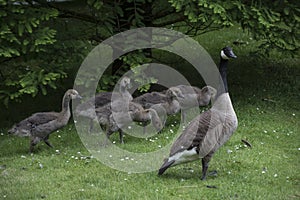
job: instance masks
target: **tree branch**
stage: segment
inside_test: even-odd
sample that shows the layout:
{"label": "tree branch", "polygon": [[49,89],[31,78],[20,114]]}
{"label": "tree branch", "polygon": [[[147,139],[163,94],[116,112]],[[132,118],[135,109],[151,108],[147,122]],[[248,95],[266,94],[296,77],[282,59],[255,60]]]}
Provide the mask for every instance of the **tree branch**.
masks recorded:
{"label": "tree branch", "polygon": [[63,18],[72,18],[92,23],[98,23],[99,21],[94,17],[90,15],[85,14],[76,12],[71,10],[67,10],[59,7],[60,6],[57,6],[52,3],[46,2],[39,0],[34,0],[41,6],[46,7],[53,8],[59,11],[60,15],[59,13],[58,17]]}
{"label": "tree branch", "polygon": [[164,10],[160,12],[156,13],[155,13],[153,17],[154,17],[154,20],[166,17],[167,16],[175,13],[175,11],[172,7],[172,10]]}
{"label": "tree branch", "polygon": [[156,27],[161,27],[174,24],[175,23],[179,22],[184,21],[186,17],[182,15],[183,16],[181,16],[178,18],[177,18],[163,22],[159,23],[153,23],[153,26]]}

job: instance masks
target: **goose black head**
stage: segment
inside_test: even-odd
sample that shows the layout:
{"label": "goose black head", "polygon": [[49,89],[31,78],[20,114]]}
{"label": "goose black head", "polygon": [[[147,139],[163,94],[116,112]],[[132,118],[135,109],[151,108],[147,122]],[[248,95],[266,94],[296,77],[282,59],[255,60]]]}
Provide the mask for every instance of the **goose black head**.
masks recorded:
{"label": "goose black head", "polygon": [[221,57],[222,59],[229,60],[231,58],[237,58],[237,57],[234,53],[232,49],[233,48],[226,46],[228,47],[224,47],[221,51]]}

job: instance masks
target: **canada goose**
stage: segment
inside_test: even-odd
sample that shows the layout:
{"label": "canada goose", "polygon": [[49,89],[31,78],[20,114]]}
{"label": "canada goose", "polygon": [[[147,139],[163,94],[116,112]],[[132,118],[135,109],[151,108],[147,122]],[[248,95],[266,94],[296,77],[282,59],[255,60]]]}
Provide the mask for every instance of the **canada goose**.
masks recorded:
{"label": "canada goose", "polygon": [[28,136],[30,137],[30,152],[32,152],[35,146],[38,142],[43,141],[50,147],[52,147],[48,140],[51,133],[61,128],[67,124],[71,115],[70,110],[69,104],[71,99],[82,98],[75,89],[70,89],[65,92],[62,102],[62,108],[61,112],[42,112],[36,113],[16,124],[7,132],[21,137]]}
{"label": "canada goose", "polygon": [[[133,121],[138,122],[146,122],[151,121],[156,130],[160,131],[162,128],[162,123],[155,110],[151,109],[145,109],[139,104],[133,102],[129,102],[127,110],[126,105],[127,104],[120,100],[117,100],[102,107],[96,108],[96,113],[98,121],[101,126],[106,129],[106,134],[108,138],[113,133],[119,131],[120,143],[123,143],[123,133],[122,128],[129,124]],[[117,119],[113,118],[116,117]]]}
{"label": "canada goose", "polygon": [[182,120],[185,121],[186,119],[186,110],[187,110],[194,107],[200,106],[204,106],[208,105],[210,101],[214,99],[217,92],[218,91],[214,88],[210,86],[206,86],[201,89],[197,87],[193,86],[183,85],[179,85],[172,88],[178,88],[181,92],[183,94],[183,98],[180,98],[179,101],[181,107],[182,115]]}
{"label": "canada goose", "polygon": [[[95,98],[92,98],[83,103],[79,104],[76,108],[76,109],[75,113],[79,116],[86,117],[90,119],[91,119],[90,124],[90,131],[92,128],[93,124],[93,120],[96,120],[97,117],[95,113],[95,108],[100,108],[98,107],[104,106],[109,103],[113,100],[123,99],[126,101],[130,101],[133,99],[131,95],[128,90],[129,88],[130,90],[131,86],[130,78],[126,77],[123,77],[120,82],[119,90],[120,91],[116,93],[110,92],[102,92],[95,95]],[[111,99],[114,98],[116,99]]]}
{"label": "canada goose", "polygon": [[227,66],[229,58],[237,58],[230,47],[224,47],[221,51],[219,70],[221,76],[220,81],[220,85],[223,81],[224,86],[224,90],[219,89],[216,96],[216,100],[213,105],[212,108],[194,118],[188,126],[176,140],[173,144],[170,151],[169,158],[166,159],[158,172],[158,175],[162,175],[168,168],[183,163],[193,161],[198,159],[202,159],[202,180],[205,179],[209,163],[215,151],[227,141],[236,129],[238,124],[238,121],[229,96],[227,82]]}

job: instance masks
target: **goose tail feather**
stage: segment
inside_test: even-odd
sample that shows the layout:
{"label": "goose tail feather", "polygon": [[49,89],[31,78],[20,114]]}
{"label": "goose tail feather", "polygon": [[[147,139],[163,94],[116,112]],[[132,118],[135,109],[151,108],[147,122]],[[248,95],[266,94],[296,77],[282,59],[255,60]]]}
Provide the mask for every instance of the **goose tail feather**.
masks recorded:
{"label": "goose tail feather", "polygon": [[162,175],[168,168],[172,166],[172,164],[176,161],[174,160],[169,161],[168,158],[160,168],[158,172],[158,175]]}

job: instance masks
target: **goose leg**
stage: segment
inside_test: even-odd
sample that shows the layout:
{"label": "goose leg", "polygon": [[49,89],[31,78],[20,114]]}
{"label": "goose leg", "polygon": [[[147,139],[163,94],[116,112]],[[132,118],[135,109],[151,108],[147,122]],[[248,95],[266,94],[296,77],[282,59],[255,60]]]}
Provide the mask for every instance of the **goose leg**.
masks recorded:
{"label": "goose leg", "polygon": [[201,180],[205,180],[206,179],[207,171],[209,164],[210,159],[211,161],[211,156],[210,154],[208,155],[203,158],[202,159],[202,175]]}
{"label": "goose leg", "polygon": [[106,132],[105,143],[104,141],[104,146],[107,146],[109,141],[110,135],[113,133],[109,130],[107,130]]}
{"label": "goose leg", "polygon": [[162,126],[163,128],[158,132],[161,133],[166,124],[167,119],[167,115],[164,115],[162,119]]}
{"label": "goose leg", "polygon": [[124,144],[123,137],[124,133],[123,133],[122,129],[120,129],[118,130],[119,134],[120,142],[122,144]]}
{"label": "goose leg", "polygon": [[142,122],[143,130],[143,131],[144,136],[146,134],[146,130],[147,122]]}
{"label": "goose leg", "polygon": [[185,110],[182,109],[181,112],[182,110],[181,115],[181,119],[184,124],[186,119],[186,114]]}
{"label": "goose leg", "polygon": [[44,139],[44,141],[49,147],[53,148],[53,147],[49,141],[48,142],[49,136],[50,135],[46,136]]}
{"label": "goose leg", "polygon": [[30,142],[30,146],[29,151],[31,153],[33,153],[34,147],[35,145],[37,145],[32,142]]}
{"label": "goose leg", "polygon": [[107,127],[101,124],[100,125],[101,129],[104,131],[106,131]]}
{"label": "goose leg", "polygon": [[94,121],[92,120],[90,120],[89,129],[89,133],[92,133],[92,131],[94,127]]}
{"label": "goose leg", "polygon": [[34,146],[39,142],[40,142],[41,139],[37,137],[31,137],[30,141],[30,145],[29,152],[32,153],[34,149]]}

